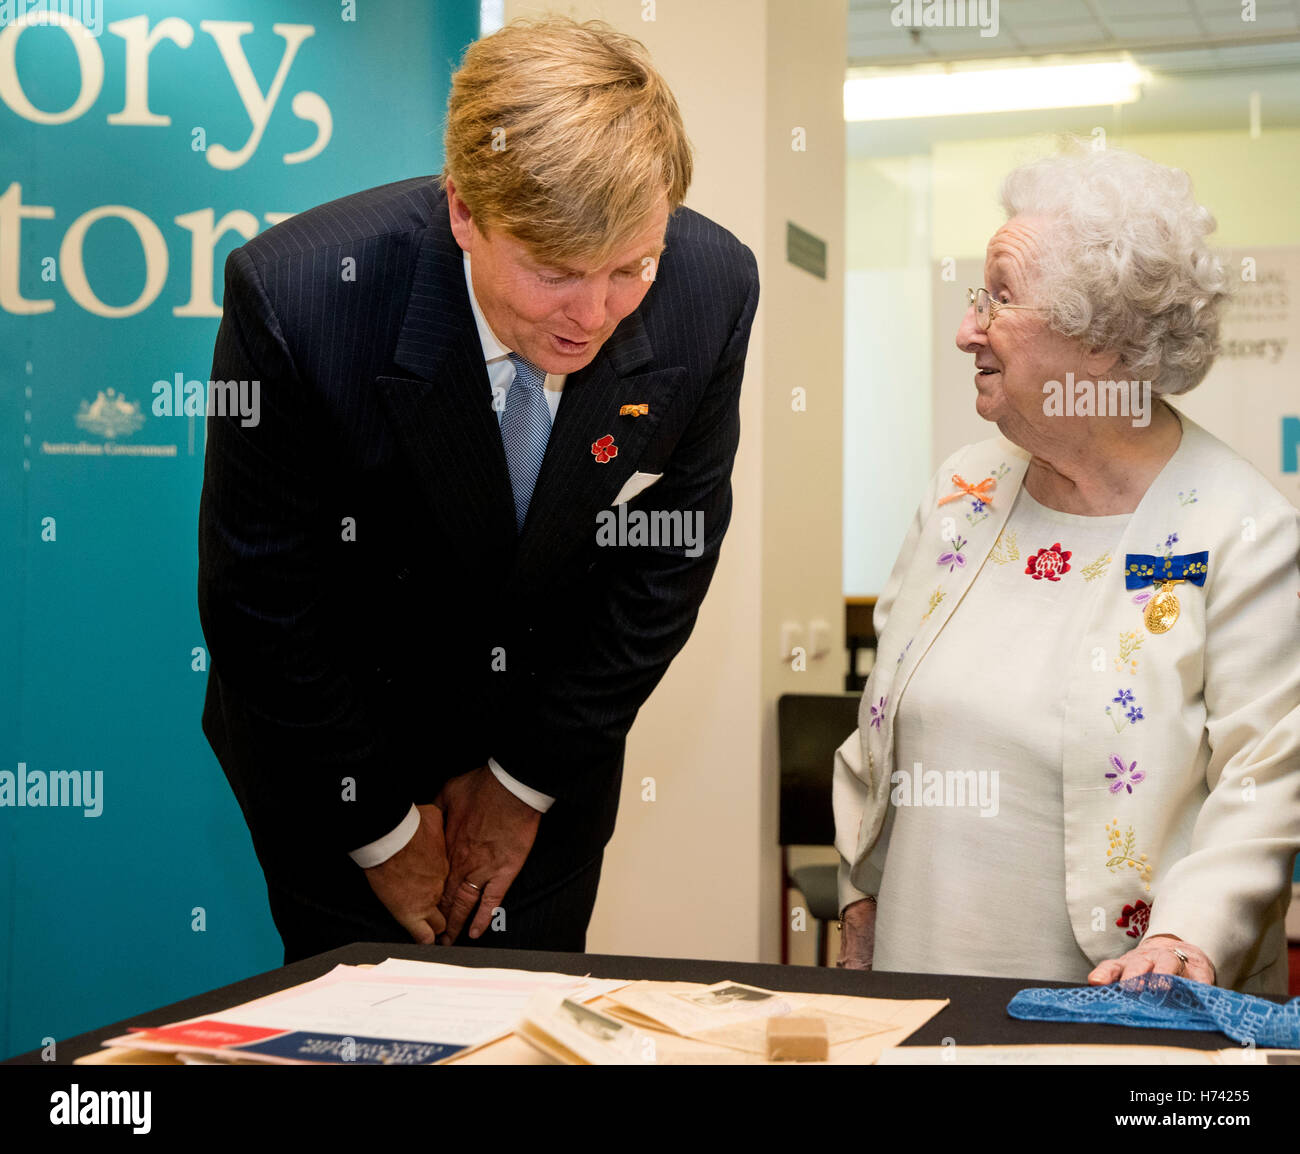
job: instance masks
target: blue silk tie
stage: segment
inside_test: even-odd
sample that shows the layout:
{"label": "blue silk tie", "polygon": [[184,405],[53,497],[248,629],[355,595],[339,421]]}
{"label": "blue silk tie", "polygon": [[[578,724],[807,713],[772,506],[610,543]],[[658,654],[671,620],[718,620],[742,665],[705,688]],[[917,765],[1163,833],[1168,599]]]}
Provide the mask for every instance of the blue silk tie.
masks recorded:
{"label": "blue silk tie", "polygon": [[515,378],[507,392],[501,425],[503,441],[516,509],[517,528],[521,533],[540,470],[551,428],[551,416],[544,389],[545,372],[515,353],[510,353],[509,358],[515,367]]}

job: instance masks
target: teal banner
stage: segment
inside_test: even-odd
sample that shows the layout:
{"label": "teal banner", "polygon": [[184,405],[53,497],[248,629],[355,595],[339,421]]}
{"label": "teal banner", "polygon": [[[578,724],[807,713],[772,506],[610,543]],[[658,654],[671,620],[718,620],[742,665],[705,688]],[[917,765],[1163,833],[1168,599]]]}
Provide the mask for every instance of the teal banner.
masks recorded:
{"label": "teal banner", "polygon": [[206,391],[221,305],[224,260],[232,248],[298,211],[372,185],[438,171],[449,74],[478,30],[479,0],[0,0],[0,699],[0,1053],[7,1056],[281,965],[283,950],[268,913],[264,882],[237,804],[199,728],[208,662],[196,609],[197,511],[202,475]]}

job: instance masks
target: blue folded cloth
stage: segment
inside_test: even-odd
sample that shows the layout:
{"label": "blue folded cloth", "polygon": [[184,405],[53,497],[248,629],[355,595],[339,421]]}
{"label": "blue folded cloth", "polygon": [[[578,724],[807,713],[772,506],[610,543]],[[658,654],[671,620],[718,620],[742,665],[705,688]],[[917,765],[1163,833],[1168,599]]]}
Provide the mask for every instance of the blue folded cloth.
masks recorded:
{"label": "blue folded cloth", "polygon": [[1220,1031],[1235,1041],[1261,1048],[1300,1048],[1300,997],[1283,1004],[1167,974],[1147,974],[1109,985],[1064,989],[1031,988],[1018,992],[1006,1008],[1012,1017],[1035,1020],[1089,1022],[1138,1027]]}

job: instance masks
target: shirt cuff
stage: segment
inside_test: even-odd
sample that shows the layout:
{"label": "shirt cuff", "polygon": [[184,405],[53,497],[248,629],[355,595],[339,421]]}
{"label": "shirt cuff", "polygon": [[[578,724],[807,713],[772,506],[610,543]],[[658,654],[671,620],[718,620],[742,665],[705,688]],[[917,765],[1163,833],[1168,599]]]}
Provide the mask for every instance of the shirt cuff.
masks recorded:
{"label": "shirt cuff", "polygon": [[507,774],[494,758],[489,758],[488,763],[489,768],[500,784],[516,797],[538,811],[544,813],[554,804],[555,798],[528,787]]}
{"label": "shirt cuff", "polygon": [[406,846],[413,838],[420,825],[420,813],[413,803],[408,813],[401,823],[391,832],[376,840],[348,854],[360,868],[370,868],[382,864]]}
{"label": "shirt cuff", "polygon": [[880,876],[877,872],[874,877],[865,880],[876,882],[872,892],[861,890],[850,880],[851,870],[847,863],[841,857],[838,874],[838,886],[839,912],[842,918],[844,910],[850,905],[858,901],[874,896],[875,891],[879,888]]}

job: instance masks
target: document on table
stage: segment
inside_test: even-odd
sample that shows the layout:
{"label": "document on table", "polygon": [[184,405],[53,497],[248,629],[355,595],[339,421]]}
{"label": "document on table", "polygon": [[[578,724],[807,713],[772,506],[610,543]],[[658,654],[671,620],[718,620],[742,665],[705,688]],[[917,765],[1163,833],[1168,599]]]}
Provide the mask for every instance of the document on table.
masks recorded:
{"label": "document on table", "polygon": [[621,1016],[630,1021],[638,1020],[686,1036],[791,1013],[792,1004],[777,993],[733,982],[725,981],[706,987],[687,983],[641,982],[625,987],[619,995],[610,999],[617,1004]]}
{"label": "document on table", "polygon": [[519,1036],[553,1059],[568,1064],[593,1065],[654,1065],[657,1059],[654,1039],[634,1026],[554,991],[544,990],[534,994],[515,1030]]}
{"label": "document on table", "polygon": [[390,959],[373,968],[341,965],[319,979],[221,1012],[159,1028],[138,1030],[106,1044],[216,1055],[226,1058],[278,1062],[436,1064],[510,1033],[520,1020],[531,997],[542,989],[582,1003],[621,987],[624,981]]}
{"label": "document on table", "polygon": [[815,996],[780,993],[725,980],[707,987],[686,983],[636,982],[608,995],[613,1014],[634,1025],[664,1030],[689,1038],[753,1054],[767,1053],[766,1023],[769,1018],[803,1013],[825,1020],[831,1046],[889,1031],[891,1024],[827,1010]]}

